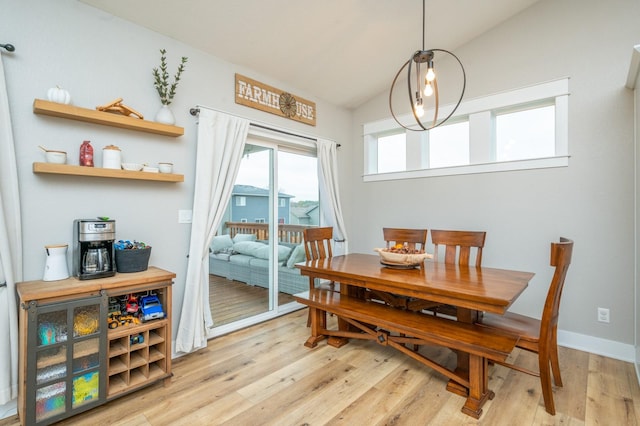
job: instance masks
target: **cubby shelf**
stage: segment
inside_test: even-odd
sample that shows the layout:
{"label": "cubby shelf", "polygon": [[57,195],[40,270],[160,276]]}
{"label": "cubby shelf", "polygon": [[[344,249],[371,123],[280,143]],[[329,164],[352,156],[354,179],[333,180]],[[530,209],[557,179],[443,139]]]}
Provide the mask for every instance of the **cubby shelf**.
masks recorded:
{"label": "cubby shelf", "polygon": [[113,169],[94,167],[89,167],[61,164],[33,162],[33,173],[42,174],[53,174],[97,177],[127,179],[169,182],[184,182],[184,175],[168,173],[157,173],[137,171],[132,171]]}
{"label": "cubby shelf", "polygon": [[46,115],[74,120],[138,131],[174,137],[182,136],[184,133],[184,128],[176,126],[168,125],[149,121],[118,114],[89,109],[75,106],[51,102],[39,99],[35,99],[33,105],[33,112],[37,114]]}
{"label": "cubby shelf", "polygon": [[[18,412],[22,424],[44,426],[97,406],[161,380],[167,387],[171,380],[171,338],[172,287],[175,273],[151,266],[145,272],[119,273],[112,277],[81,281],[74,277],[52,282],[41,280],[17,283],[16,289],[19,300],[20,355]],[[165,314],[163,318],[109,328],[107,308],[132,294],[144,295],[156,293]],[[78,336],[65,330],[75,330],[76,323],[85,326],[85,322],[96,329]],[[70,404],[77,395],[90,395],[77,404]]]}

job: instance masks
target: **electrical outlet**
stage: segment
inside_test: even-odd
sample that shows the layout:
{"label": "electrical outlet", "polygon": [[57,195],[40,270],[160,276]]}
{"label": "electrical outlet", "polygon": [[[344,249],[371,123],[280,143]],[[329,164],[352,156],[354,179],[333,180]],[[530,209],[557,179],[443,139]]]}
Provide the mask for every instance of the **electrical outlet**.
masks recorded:
{"label": "electrical outlet", "polygon": [[610,321],[610,310],[607,308],[602,308],[598,307],[597,310],[597,316],[598,322],[609,323]]}

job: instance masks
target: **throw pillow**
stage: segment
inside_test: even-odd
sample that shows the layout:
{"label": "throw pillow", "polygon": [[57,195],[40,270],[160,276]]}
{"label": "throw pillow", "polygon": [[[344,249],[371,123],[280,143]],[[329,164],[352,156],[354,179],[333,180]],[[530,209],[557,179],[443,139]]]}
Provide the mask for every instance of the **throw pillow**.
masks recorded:
{"label": "throw pillow", "polygon": [[262,252],[266,249],[268,253],[268,246],[254,241],[241,241],[233,244],[233,249],[234,253],[247,255],[258,258],[262,258]]}
{"label": "throw pillow", "polygon": [[256,241],[258,237],[254,234],[236,234],[233,238],[233,242],[235,243],[243,241]]}
{"label": "throw pillow", "polygon": [[214,236],[211,245],[212,252],[216,254],[218,253],[227,251],[232,248],[233,244],[231,237],[227,234],[224,235]]}
{"label": "throw pillow", "polygon": [[[233,250],[235,253],[247,255],[262,259],[269,259],[270,249],[268,245],[259,242],[247,241],[241,241],[233,245]],[[292,250],[288,247],[278,245],[278,261],[284,261]]]}
{"label": "throw pillow", "polygon": [[303,244],[300,244],[294,248],[287,262],[286,266],[289,268],[295,268],[295,263],[298,263],[306,260],[306,256],[305,251]]}

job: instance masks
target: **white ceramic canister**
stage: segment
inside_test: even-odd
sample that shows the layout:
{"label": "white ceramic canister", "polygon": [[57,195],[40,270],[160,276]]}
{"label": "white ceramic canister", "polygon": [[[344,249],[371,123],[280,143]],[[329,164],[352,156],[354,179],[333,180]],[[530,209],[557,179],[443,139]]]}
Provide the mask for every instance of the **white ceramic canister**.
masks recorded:
{"label": "white ceramic canister", "polygon": [[120,148],[114,145],[108,145],[103,148],[103,155],[102,164],[103,168],[114,169],[121,169],[122,159],[121,152]]}
{"label": "white ceramic canister", "polygon": [[67,264],[67,255],[68,244],[60,244],[58,245],[47,245],[45,246],[47,258],[46,259],[43,281],[54,281],[69,278],[69,274]]}

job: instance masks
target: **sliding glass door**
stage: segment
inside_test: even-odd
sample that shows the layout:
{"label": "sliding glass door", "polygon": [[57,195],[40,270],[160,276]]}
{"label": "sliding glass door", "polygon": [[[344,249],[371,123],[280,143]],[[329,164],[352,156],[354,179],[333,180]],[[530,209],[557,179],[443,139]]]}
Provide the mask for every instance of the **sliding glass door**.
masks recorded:
{"label": "sliding glass door", "polygon": [[278,139],[250,136],[247,141],[242,161],[225,218],[212,245],[212,253],[210,257],[210,303],[215,327],[233,327],[233,323],[243,326],[270,318],[297,308],[292,295],[308,289],[308,278],[301,276],[294,264],[304,260],[304,251],[302,245],[302,230],[306,227],[319,225],[319,209],[317,175],[317,161],[314,151],[280,143]]}

